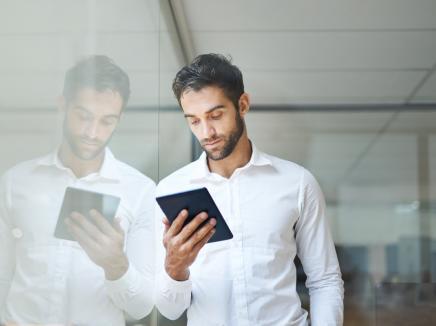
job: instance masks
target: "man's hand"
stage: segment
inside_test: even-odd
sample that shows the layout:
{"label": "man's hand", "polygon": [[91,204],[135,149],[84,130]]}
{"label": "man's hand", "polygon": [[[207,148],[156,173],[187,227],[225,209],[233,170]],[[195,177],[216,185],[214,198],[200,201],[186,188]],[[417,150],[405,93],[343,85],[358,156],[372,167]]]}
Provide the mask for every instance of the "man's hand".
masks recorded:
{"label": "man's hand", "polygon": [[201,248],[205,245],[215,232],[216,220],[212,218],[209,222],[204,225],[200,228],[198,228],[208,217],[207,213],[200,213],[188,224],[183,228],[183,224],[188,216],[187,210],[182,210],[171,225],[166,217],[163,220],[165,227],[163,239],[163,244],[166,250],[165,269],[168,275],[173,279],[179,281],[183,281],[189,279],[189,267],[195,260]]}
{"label": "man's hand", "polygon": [[65,220],[69,230],[73,237],[80,245],[94,263],[103,268],[105,272],[106,279],[111,280],[119,279],[128,269],[129,263],[123,249],[124,245],[124,232],[118,219],[114,220],[112,225],[96,210],[90,210],[90,221],[82,215],[74,211],[70,217]]}

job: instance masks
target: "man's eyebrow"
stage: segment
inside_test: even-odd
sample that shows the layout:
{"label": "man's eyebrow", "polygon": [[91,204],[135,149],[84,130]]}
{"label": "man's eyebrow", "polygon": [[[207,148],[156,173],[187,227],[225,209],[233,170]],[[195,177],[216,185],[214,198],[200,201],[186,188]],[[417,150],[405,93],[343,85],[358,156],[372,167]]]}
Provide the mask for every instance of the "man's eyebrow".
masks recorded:
{"label": "man's eyebrow", "polygon": [[[94,114],[91,111],[80,105],[77,105],[73,106],[73,109],[77,109],[81,111],[83,111],[89,114]],[[115,114],[111,114],[109,115],[105,115],[103,118],[107,119],[112,118],[119,119],[120,117],[120,116]]]}
{"label": "man's eyebrow", "polygon": [[75,105],[74,104],[73,109],[78,109],[82,111],[87,111],[85,112],[92,113],[84,107],[80,105]]}
{"label": "man's eyebrow", "polygon": [[110,118],[119,119],[120,117],[121,116],[114,114],[109,114],[111,115],[106,115],[102,118],[108,119]]}
{"label": "man's eyebrow", "polygon": [[[218,105],[214,107],[213,107],[205,112],[206,114],[209,113],[210,113],[218,109],[226,108],[223,106],[225,105],[219,104],[221,105]],[[187,118],[190,117],[194,117],[196,116],[188,113],[183,115],[185,116],[183,117]]]}

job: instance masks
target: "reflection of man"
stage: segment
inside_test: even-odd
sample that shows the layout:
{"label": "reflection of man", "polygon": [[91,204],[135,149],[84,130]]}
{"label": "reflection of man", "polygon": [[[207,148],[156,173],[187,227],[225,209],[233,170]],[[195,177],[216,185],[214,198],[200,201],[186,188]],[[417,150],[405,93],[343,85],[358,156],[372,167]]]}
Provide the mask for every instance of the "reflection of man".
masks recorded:
{"label": "reflection of man", "polygon": [[183,210],[172,225],[164,218],[163,242],[167,253],[160,253],[160,265],[165,267],[159,274],[156,304],[161,313],[170,318],[177,318],[186,308],[189,326],[216,325],[308,325],[307,312],[301,308],[300,300],[296,291],[296,271],[293,261],[297,253],[307,275],[307,284],[310,294],[311,325],[342,325],[343,313],[343,284],[334,247],[324,213],[325,206],[321,190],[312,175],[302,167],[261,152],[254,145],[248,138],[244,120],[249,108],[249,96],[244,91],[242,75],[239,69],[222,56],[210,54],[197,57],[192,64],[179,71],[173,83],[173,89],[191,129],[205,151],[198,160],[177,171],[159,183],[156,194],[161,195],[206,186],[211,193],[234,235],[232,240],[205,244],[214,232],[215,219],[197,229],[207,215],[202,212],[189,224],[182,228],[187,213]]}
{"label": "reflection of man", "polygon": [[[7,172],[2,179],[0,193],[0,302],[3,322],[21,324],[118,325],[125,325],[123,311],[135,318],[142,318],[152,310],[153,248],[154,182],[139,172],[114,158],[107,145],[119,121],[130,94],[128,75],[105,56],[92,56],[81,61],[67,72],[61,105],[64,114],[63,137],[60,147],[50,155],[19,164]],[[79,214],[71,214],[66,223],[77,242],[57,239],[53,236],[66,186],[85,189],[117,196],[121,198],[116,220],[111,224],[97,211],[91,211],[89,219]]]}

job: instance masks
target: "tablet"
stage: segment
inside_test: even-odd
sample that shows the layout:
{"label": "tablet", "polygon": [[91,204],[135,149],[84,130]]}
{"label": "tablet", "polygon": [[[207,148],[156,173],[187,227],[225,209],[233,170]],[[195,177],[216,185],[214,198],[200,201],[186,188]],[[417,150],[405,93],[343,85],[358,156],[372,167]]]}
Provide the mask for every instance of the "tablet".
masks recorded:
{"label": "tablet", "polygon": [[72,212],[77,212],[88,218],[89,216],[89,211],[94,209],[101,213],[111,224],[113,220],[120,202],[120,198],[115,196],[100,193],[76,188],[71,187],[67,187],[65,192],[54,235],[59,239],[70,240],[74,241],[66,225],[64,220],[71,215]]}
{"label": "tablet", "polygon": [[226,240],[233,238],[233,234],[224,219],[222,215],[218,209],[207,188],[198,189],[177,193],[156,198],[156,200],[171,224],[183,209],[187,209],[188,213],[188,217],[185,222],[184,225],[188,224],[195,216],[202,212],[207,212],[209,217],[202,225],[208,222],[209,218],[216,218],[216,233],[209,239],[208,243]]}

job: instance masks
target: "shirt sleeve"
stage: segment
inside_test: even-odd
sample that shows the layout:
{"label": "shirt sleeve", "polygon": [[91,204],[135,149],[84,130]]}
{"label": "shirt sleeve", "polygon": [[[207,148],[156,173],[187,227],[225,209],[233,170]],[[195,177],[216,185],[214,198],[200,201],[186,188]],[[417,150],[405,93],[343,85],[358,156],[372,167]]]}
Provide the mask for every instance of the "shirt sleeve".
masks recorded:
{"label": "shirt sleeve", "polygon": [[325,215],[325,202],[323,194],[315,178],[308,171],[303,170],[301,179],[299,199],[300,217],[296,225],[296,231],[297,253],[302,263],[305,272],[307,276],[306,286],[309,290],[310,300],[310,317],[312,326],[334,326],[343,324],[343,305],[344,289],[339,265],[334,245]]}
{"label": "shirt sleeve", "polygon": [[157,272],[156,281],[155,303],[157,308],[162,315],[171,320],[174,320],[180,317],[186,309],[190,306],[191,300],[192,283],[190,279],[183,281],[177,281],[171,278],[166,272],[164,267],[165,255],[166,253],[163,244],[163,236],[164,228],[162,220],[164,215],[160,207],[156,204],[155,214],[156,236],[156,274]]}
{"label": "shirt sleeve", "polygon": [[155,250],[154,245],[154,209],[155,187],[154,183],[150,182],[150,186],[146,186],[139,202],[139,207],[135,210],[137,213],[126,234],[126,252],[129,262],[129,266],[127,271],[120,279],[112,281],[106,280],[105,283],[108,293],[115,305],[126,312],[130,316],[136,319],[141,319],[150,313],[153,307]]}
{"label": "shirt sleeve", "polygon": [[0,312],[2,311],[7,297],[15,269],[15,242],[12,235],[13,227],[11,222],[10,209],[11,205],[9,184],[6,177],[4,175],[0,181]]}

